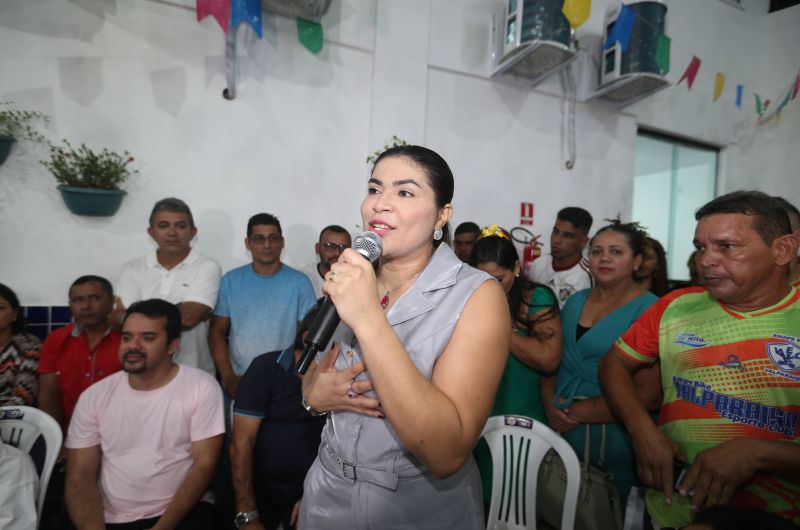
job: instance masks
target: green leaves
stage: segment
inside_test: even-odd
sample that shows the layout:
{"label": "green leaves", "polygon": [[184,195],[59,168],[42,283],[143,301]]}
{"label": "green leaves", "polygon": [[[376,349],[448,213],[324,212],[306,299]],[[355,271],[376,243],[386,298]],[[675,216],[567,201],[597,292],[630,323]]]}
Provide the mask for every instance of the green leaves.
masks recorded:
{"label": "green leaves", "polygon": [[390,143],[385,144],[382,149],[376,150],[371,156],[367,157],[366,162],[374,164],[377,160],[380,155],[385,151],[393,147],[408,145],[408,144],[405,140],[401,139],[395,135],[393,135],[389,142]]}
{"label": "green leaves", "polygon": [[9,136],[17,139],[28,140],[33,142],[44,143],[47,141],[43,135],[34,128],[33,124],[38,121],[45,125],[49,124],[50,118],[46,115],[38,111],[20,110],[13,108],[13,102],[2,102],[0,105],[0,136]]}
{"label": "green leaves", "polygon": [[122,155],[104,148],[98,153],[93,151],[84,144],[76,149],[65,139],[64,146],[50,145],[50,160],[40,162],[52,173],[59,184],[69,186],[100,189],[118,189],[132,175],[138,173],[137,169],[132,171],[128,166],[135,160],[127,150]]}

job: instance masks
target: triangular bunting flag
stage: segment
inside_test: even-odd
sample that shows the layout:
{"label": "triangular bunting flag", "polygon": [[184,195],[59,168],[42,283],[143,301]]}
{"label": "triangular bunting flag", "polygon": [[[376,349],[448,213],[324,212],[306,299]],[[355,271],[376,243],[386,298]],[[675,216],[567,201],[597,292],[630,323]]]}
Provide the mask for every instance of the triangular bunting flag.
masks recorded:
{"label": "triangular bunting flag", "polygon": [[759,116],[762,116],[766,110],[759,95],[755,93],[756,107],[756,111]]}
{"label": "triangular bunting flag", "polygon": [[263,35],[262,24],[262,17],[261,2],[258,0],[231,0],[231,26],[234,27],[243,22],[247,22],[255,32],[260,39]]}
{"label": "triangular bunting flag", "polygon": [[800,89],[800,74],[799,72],[796,76],[794,83],[794,87],[793,87],[791,99],[794,100],[797,96]]}
{"label": "triangular bunting flag", "polygon": [[771,102],[770,98],[764,101],[763,109],[765,113],[766,112]]}
{"label": "triangular bunting flag", "polygon": [[210,15],[216,19],[223,31],[227,33],[229,25],[229,18],[231,5],[229,0],[196,0],[196,10],[198,22]]}
{"label": "triangular bunting flag", "polygon": [[323,37],[323,29],[320,23],[309,21],[298,17],[296,20],[298,35],[298,39],[301,44],[312,53],[316,54],[322,49],[324,40]]}
{"label": "triangular bunting flag", "polygon": [[656,52],[656,60],[662,75],[667,75],[670,70],[670,53],[671,39],[661,32],[658,36]]}
{"label": "triangular bunting flag", "polygon": [[691,90],[694,80],[699,70],[701,64],[701,60],[697,56],[693,56],[692,60],[683,74],[679,80],[677,84],[679,84],[686,79],[689,90]]}
{"label": "triangular bunting flag", "polygon": [[736,107],[741,108],[742,99],[743,91],[743,85],[739,84],[736,88]]}
{"label": "triangular bunting flag", "polygon": [[564,0],[562,12],[569,22],[572,28],[577,28],[585,22],[590,17],[591,0]]}
{"label": "triangular bunting flag", "polygon": [[790,100],[792,91],[791,89],[786,91],[786,93],[784,97],[778,105],[776,109],[776,113],[780,113]]}
{"label": "triangular bunting flag", "polygon": [[713,101],[717,101],[721,96],[724,89],[725,79],[725,75],[719,72],[716,74],[715,81],[713,97]]}
{"label": "triangular bunting flag", "polygon": [[610,48],[615,42],[619,42],[623,51],[627,51],[628,46],[636,17],[635,13],[626,4],[622,4],[617,18],[609,30],[605,44],[604,49]]}

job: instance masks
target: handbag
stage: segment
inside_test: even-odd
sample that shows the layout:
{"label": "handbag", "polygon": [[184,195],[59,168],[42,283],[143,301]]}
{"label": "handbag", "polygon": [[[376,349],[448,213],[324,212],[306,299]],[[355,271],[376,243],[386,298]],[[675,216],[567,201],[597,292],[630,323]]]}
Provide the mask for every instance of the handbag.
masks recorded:
{"label": "handbag", "polygon": [[[613,482],[613,475],[602,469],[604,459],[606,436],[605,425],[602,425],[598,466],[590,465],[590,425],[586,423],[586,432],[583,457],[581,465],[580,484],[574,530],[622,530],[623,526],[619,496]],[[536,505],[538,519],[550,526],[560,529],[566,485],[566,472],[562,460],[552,448],[545,456],[539,470]]]}

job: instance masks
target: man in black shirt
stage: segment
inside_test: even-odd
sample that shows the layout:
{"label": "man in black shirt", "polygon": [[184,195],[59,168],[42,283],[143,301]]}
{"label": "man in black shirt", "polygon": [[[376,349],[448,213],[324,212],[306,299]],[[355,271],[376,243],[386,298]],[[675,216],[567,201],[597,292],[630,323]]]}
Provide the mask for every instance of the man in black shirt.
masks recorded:
{"label": "man in black shirt", "polygon": [[317,454],[325,418],[312,416],[301,406],[302,394],[302,381],[295,373],[295,365],[304,347],[302,339],[316,316],[318,306],[310,310],[299,327],[294,345],[286,350],[265,353],[254,359],[239,383],[234,404],[231,452],[232,477],[237,511],[235,527],[251,530],[276,529],[281,522],[287,530],[296,522],[296,506],[302,496],[304,479]]}

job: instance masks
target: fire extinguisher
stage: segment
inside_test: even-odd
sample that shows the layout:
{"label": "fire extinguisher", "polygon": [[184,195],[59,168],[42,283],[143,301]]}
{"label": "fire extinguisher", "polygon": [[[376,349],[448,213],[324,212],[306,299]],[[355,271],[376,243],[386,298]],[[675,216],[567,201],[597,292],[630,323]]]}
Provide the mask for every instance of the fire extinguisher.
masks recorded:
{"label": "fire extinguisher", "polygon": [[523,252],[522,268],[526,276],[530,278],[530,269],[534,260],[541,256],[541,249],[542,243],[539,241],[540,235],[535,235],[527,229],[523,227],[516,227],[510,231],[513,240],[524,245]]}

